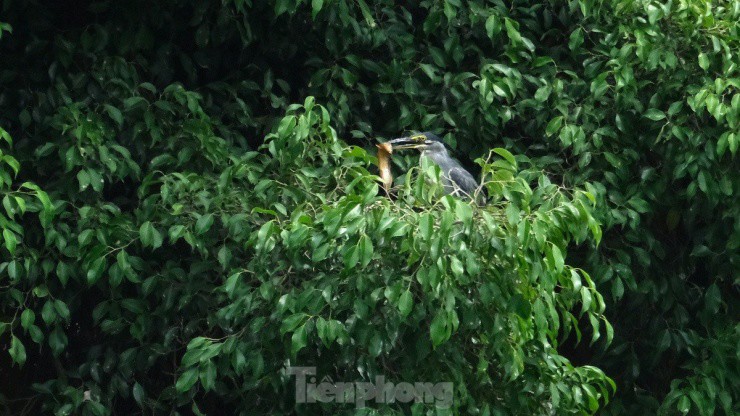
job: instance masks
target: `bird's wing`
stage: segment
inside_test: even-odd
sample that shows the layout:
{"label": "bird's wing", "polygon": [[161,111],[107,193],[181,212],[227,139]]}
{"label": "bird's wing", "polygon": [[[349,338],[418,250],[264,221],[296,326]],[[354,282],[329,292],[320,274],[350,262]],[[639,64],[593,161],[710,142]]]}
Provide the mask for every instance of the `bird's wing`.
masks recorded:
{"label": "bird's wing", "polygon": [[449,170],[448,175],[449,179],[453,182],[453,187],[462,192],[456,192],[467,196],[473,198],[478,187],[478,183],[469,172],[460,166],[456,166]]}

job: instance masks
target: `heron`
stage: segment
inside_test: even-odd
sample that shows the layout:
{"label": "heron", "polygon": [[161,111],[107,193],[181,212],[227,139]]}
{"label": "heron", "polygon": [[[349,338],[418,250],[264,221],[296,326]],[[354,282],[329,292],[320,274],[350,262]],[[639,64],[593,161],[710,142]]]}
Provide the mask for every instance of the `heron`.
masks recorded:
{"label": "heron", "polygon": [[451,195],[467,199],[475,199],[479,205],[485,204],[485,195],[477,193],[479,185],[470,172],[467,171],[459,162],[450,155],[445,145],[439,137],[429,131],[415,135],[395,139],[388,142],[392,145],[393,150],[412,149],[417,149],[421,151],[421,157],[427,158],[440,167],[442,175],[441,176],[444,192]]}

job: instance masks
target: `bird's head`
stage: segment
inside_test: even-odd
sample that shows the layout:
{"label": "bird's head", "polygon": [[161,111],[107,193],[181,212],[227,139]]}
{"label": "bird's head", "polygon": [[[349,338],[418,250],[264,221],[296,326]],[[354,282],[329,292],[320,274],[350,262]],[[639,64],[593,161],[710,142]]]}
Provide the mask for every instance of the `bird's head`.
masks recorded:
{"label": "bird's head", "polygon": [[412,149],[417,149],[421,151],[446,151],[444,144],[440,138],[434,134],[429,132],[425,132],[392,140],[389,142],[393,147],[394,150]]}

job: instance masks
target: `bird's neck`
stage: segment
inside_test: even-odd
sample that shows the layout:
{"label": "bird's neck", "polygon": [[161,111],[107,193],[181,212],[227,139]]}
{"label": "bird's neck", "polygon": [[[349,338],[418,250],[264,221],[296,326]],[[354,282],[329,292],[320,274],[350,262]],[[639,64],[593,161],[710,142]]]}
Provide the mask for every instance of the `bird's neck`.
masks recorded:
{"label": "bird's neck", "polygon": [[429,158],[435,162],[439,163],[442,160],[446,158],[448,154],[446,150],[447,149],[439,150],[433,150],[435,151],[427,150],[426,149],[421,152],[421,156]]}

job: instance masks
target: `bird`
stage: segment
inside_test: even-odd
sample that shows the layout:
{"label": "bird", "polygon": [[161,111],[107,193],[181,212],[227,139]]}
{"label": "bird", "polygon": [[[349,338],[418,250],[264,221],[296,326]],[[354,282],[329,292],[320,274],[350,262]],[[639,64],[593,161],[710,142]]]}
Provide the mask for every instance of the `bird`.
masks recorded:
{"label": "bird", "polygon": [[441,177],[444,193],[470,200],[474,199],[480,205],[485,204],[485,196],[481,193],[477,192],[479,184],[474,178],[472,174],[465,169],[459,162],[450,155],[448,150],[442,140],[436,134],[429,132],[423,132],[423,133],[395,139],[389,141],[394,151],[405,149],[417,149],[421,151],[421,157],[428,158],[441,169]]}

